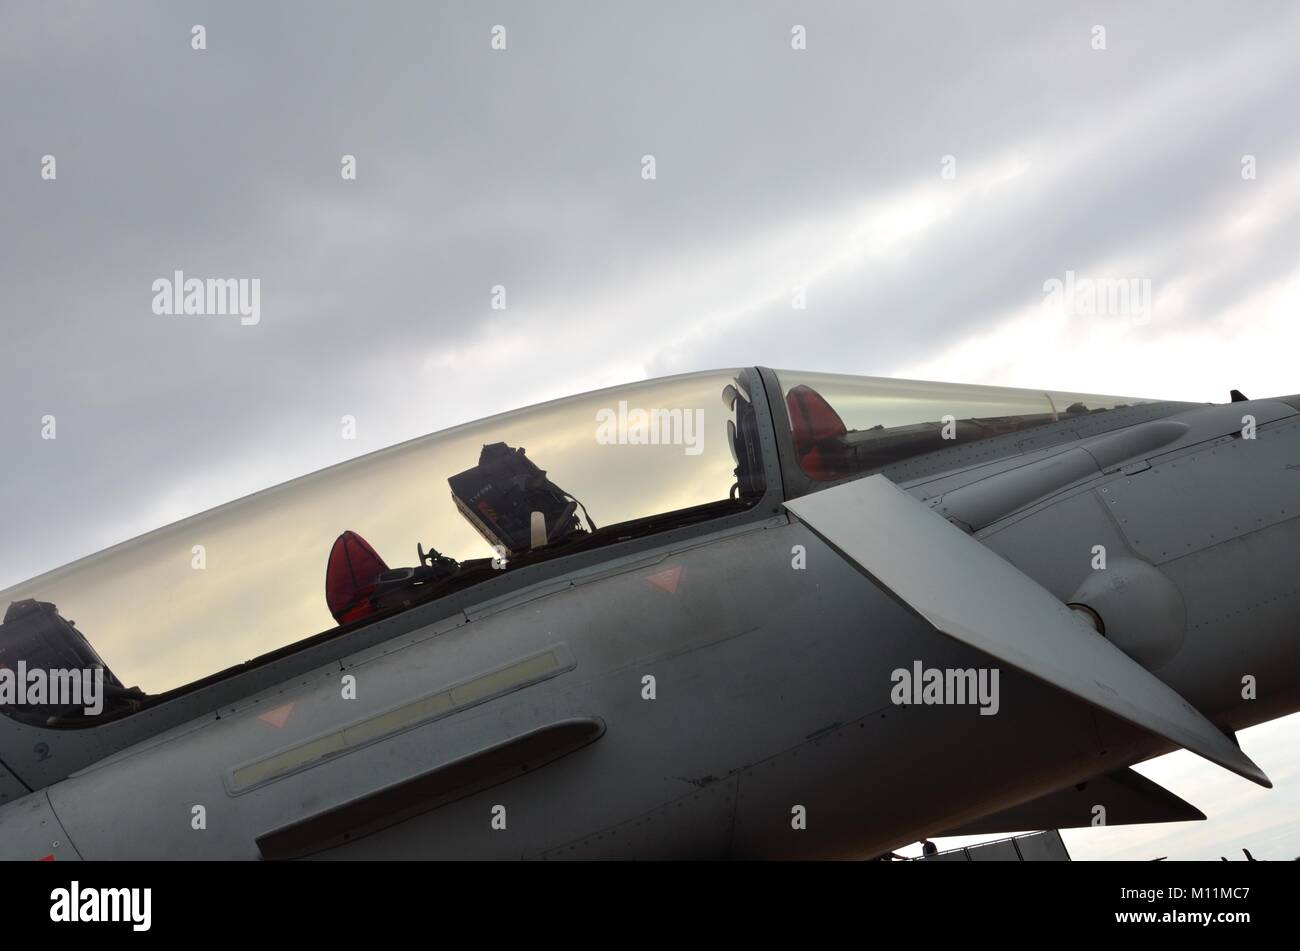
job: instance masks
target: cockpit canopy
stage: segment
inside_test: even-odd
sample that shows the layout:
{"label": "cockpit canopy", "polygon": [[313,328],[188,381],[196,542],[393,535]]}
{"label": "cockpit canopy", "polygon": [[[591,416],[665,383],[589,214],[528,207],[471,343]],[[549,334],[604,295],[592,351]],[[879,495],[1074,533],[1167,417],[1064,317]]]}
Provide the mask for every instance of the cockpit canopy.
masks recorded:
{"label": "cockpit canopy", "polygon": [[[725,370],[648,381],[546,403],[426,436],[311,474],[167,526],[1,592],[0,607],[31,599],[74,619],[118,678],[153,695],[196,681],[339,625],[359,624],[532,563],[747,509],[763,494],[764,482],[747,370]],[[18,649],[7,625],[0,627],[0,666]]]}
{"label": "cockpit canopy", "polygon": [[880,469],[933,452],[1065,420],[1076,419],[1149,400],[1091,394],[785,371],[776,371],[787,415],[791,453],[803,474],[814,483],[832,482]]}

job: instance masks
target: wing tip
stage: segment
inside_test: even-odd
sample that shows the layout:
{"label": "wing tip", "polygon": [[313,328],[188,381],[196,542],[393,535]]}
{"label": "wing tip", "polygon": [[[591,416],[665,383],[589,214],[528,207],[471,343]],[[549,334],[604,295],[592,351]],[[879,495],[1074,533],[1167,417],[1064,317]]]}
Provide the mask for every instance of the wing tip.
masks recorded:
{"label": "wing tip", "polygon": [[1239,755],[1230,759],[1216,758],[1212,760],[1217,764],[1244,778],[1249,780],[1266,789],[1273,789],[1273,784],[1265,772],[1247,756],[1243,753],[1239,753]]}

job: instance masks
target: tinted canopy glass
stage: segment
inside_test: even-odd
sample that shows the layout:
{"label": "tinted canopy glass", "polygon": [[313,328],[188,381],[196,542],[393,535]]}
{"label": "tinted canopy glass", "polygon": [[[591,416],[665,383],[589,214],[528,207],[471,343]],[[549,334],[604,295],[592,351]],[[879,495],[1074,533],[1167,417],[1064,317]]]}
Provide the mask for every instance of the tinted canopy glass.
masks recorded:
{"label": "tinted canopy glass", "polygon": [[[540,559],[742,509],[762,494],[761,468],[736,462],[757,457],[757,443],[739,371],[720,371],[662,379],[554,401],[427,436],[317,472],[178,522],[1,592],[0,615],[15,601],[52,602],[90,643],[122,684],[155,694],[199,679],[343,623],[364,623],[376,614],[408,602],[413,588],[435,593],[444,582],[470,583]],[[61,630],[71,651],[78,639],[52,618],[23,611],[23,644],[38,618],[43,630]],[[0,664],[21,640],[0,629]]]}
{"label": "tinted canopy glass", "polygon": [[812,373],[777,371],[790,425],[792,454],[807,477],[824,482],[845,478],[945,448],[1063,420],[1151,401],[1117,396]]}

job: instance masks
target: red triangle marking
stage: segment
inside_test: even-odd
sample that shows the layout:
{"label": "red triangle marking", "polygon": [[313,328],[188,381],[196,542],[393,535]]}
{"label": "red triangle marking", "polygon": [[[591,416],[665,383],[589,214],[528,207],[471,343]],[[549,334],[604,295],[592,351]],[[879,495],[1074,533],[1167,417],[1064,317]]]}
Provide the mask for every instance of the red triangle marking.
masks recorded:
{"label": "red triangle marking", "polygon": [[268,711],[260,715],[259,719],[277,728],[282,728],[287,721],[295,705],[293,701]]}
{"label": "red triangle marking", "polygon": [[38,860],[38,861],[42,862],[55,861],[55,856],[52,854],[50,854]]}
{"label": "red triangle marking", "polygon": [[646,580],[657,587],[669,593],[676,593],[681,578],[684,572],[684,567],[679,565],[663,569],[647,576]]}

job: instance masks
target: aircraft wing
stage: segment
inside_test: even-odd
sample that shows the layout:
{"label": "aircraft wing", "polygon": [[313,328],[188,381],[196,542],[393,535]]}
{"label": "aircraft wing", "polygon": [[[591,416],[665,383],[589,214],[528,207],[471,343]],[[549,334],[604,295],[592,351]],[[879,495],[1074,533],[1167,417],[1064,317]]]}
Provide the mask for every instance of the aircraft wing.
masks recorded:
{"label": "aircraft wing", "polygon": [[1201,811],[1158,784],[1131,769],[1122,769],[982,817],[945,831],[941,835],[1006,834],[1028,830],[1078,828],[1091,826],[1099,817],[1093,812],[1097,806],[1105,807],[1104,823],[1107,827],[1151,823],[1204,820],[1205,816]]}
{"label": "aircraft wing", "polygon": [[826,489],[785,503],[787,509],[848,562],[939,631],[1130,722],[1158,734],[1262,786],[1272,787],[1265,773],[1230,739],[1185,699],[1095,631],[1081,617],[1027,575],[879,474]]}

